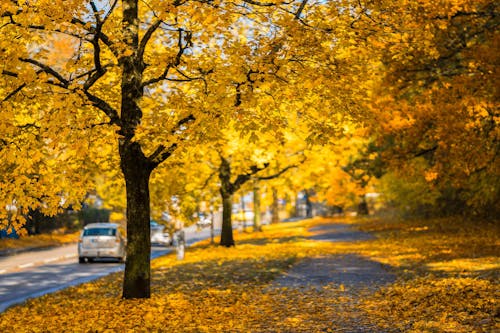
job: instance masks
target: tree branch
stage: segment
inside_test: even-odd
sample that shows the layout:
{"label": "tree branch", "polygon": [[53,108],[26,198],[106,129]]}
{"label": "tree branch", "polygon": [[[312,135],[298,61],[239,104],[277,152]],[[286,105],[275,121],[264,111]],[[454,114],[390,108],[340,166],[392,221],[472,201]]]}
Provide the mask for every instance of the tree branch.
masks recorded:
{"label": "tree branch", "polygon": [[429,153],[431,153],[437,150],[438,146],[439,145],[436,145],[428,149],[424,149],[420,151],[415,153],[414,156],[415,157],[419,157],[425,155]]}
{"label": "tree branch", "polygon": [[88,99],[92,102],[93,106],[94,106],[103,111],[110,119],[110,124],[117,124],[115,125],[121,126],[121,121],[117,111],[110,105],[105,101],[98,97],[92,94],[87,90],[83,90]]}
{"label": "tree branch", "polygon": [[161,145],[148,157],[147,158],[152,166],[155,167],[157,166],[171,156],[178,146],[176,142],[167,148],[163,145]]}
{"label": "tree branch", "polygon": [[309,0],[303,0],[300,5],[294,17],[295,19],[299,20],[302,13],[308,1]]}
{"label": "tree branch", "polygon": [[269,163],[265,163],[262,168],[255,165],[251,166],[250,168],[250,172],[245,174],[241,174],[237,176],[236,180],[233,182],[232,187],[233,191],[235,192],[254,175],[259,172],[265,169],[269,166]]}
{"label": "tree branch", "polygon": [[27,58],[19,58],[20,61],[32,64],[36,66],[42,70],[44,72],[51,75],[57,79],[62,85],[63,87],[67,88],[69,85],[69,81],[62,76],[62,75],[52,68],[36,60]]}
{"label": "tree branch", "polygon": [[290,169],[295,168],[296,168],[300,165],[296,164],[295,165],[291,165],[284,168],[278,172],[272,175],[260,177],[256,177],[257,180],[269,180],[274,179],[280,176],[284,173]]}
{"label": "tree branch", "polygon": [[269,3],[263,2],[252,0],[243,0],[244,2],[252,5],[268,7],[275,6],[276,6],[280,3]]}
{"label": "tree branch", "polygon": [[153,34],[163,22],[162,20],[158,20],[150,26],[148,28],[140,42],[138,50],[138,59],[140,59],[140,61],[143,61],[144,52],[147,45]]}
{"label": "tree branch", "polygon": [[4,102],[11,98],[24,88],[26,85],[26,83],[23,83],[7,95],[2,101],[3,102]]}
{"label": "tree branch", "polygon": [[[179,147],[176,142],[167,148],[163,145],[158,146],[156,150],[149,156],[147,158],[151,165],[155,167],[160,164],[173,154],[172,153]],[[174,135],[180,130],[182,130],[182,126],[197,119],[191,114],[185,117],[178,121],[177,125],[170,132],[170,134]]]}
{"label": "tree branch", "polygon": [[[193,45],[191,39],[193,34],[189,31],[184,30],[180,28],[178,30],[178,47],[179,49],[174,59],[166,65],[164,72],[159,76],[143,82],[142,87],[146,87],[147,86],[161,81],[166,79],[170,70],[171,69],[176,67],[180,65],[182,56],[187,49]],[[185,36],[182,34],[185,33]]]}

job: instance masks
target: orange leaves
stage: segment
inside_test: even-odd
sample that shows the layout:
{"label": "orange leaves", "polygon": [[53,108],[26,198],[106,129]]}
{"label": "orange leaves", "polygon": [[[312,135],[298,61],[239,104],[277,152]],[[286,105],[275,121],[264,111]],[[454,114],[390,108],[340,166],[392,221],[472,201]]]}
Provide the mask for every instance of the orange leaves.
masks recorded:
{"label": "orange leaves", "polygon": [[[333,243],[309,241],[307,229],[316,225],[333,222],[322,218],[266,226],[263,233],[243,233],[238,235],[240,245],[229,249],[208,246],[208,241],[187,249],[185,260],[179,262],[172,254],[153,260],[152,298],[143,300],[120,300],[121,273],[33,300],[0,314],[0,331],[5,332],[89,331],[108,332],[130,331],[215,332],[344,332],[355,322],[357,329],[366,325],[368,331],[389,331],[397,329],[407,332],[492,332],[499,326],[495,317],[499,299],[498,282],[494,278],[498,271],[498,225],[484,224],[480,221],[436,220],[393,221],[383,220],[346,220],[353,225],[375,232],[378,238],[369,241]],[[369,288],[358,290],[359,294],[353,294],[350,286],[329,284],[319,289],[275,287],[272,282],[300,259],[344,253],[357,253],[384,263],[392,264],[391,270],[404,278],[374,294]],[[461,271],[448,270],[453,265]]]}
{"label": "orange leaves", "polygon": [[[366,301],[363,307],[367,309],[368,315],[385,318],[379,322],[386,328],[395,328],[403,329],[407,332],[428,332],[432,331],[449,332],[457,332],[488,331],[495,328],[495,304],[500,295],[494,284],[488,281],[468,278],[455,278],[439,279],[429,276],[406,283],[399,283],[394,286],[382,291],[373,298]],[[380,314],[381,308],[387,315]]]}

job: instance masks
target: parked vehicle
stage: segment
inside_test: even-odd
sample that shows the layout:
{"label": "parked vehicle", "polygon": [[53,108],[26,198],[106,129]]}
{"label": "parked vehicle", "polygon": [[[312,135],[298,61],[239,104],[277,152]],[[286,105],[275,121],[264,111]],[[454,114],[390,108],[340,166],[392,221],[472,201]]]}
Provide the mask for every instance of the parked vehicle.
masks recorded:
{"label": "parked vehicle", "polygon": [[124,262],[126,257],[126,241],[123,230],[122,232],[117,224],[113,223],[91,223],[84,227],[81,233],[78,246],[79,263],[91,262],[97,259],[115,259],[121,262]]}
{"label": "parked vehicle", "polygon": [[196,221],[197,226],[201,228],[206,227],[211,225],[211,214],[199,213],[197,223]]}
{"label": "parked vehicle", "polygon": [[174,243],[169,233],[165,232],[164,233],[165,227],[165,226],[158,223],[154,221],[151,221],[150,226],[151,240],[151,244],[153,245],[170,246]]}

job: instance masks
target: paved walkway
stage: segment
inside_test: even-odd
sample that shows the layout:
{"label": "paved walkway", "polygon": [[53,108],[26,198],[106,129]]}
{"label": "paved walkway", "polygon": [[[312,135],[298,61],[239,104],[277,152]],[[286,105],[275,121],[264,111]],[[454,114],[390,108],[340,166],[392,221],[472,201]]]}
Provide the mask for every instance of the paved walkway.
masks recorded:
{"label": "paved walkway", "polygon": [[[348,332],[352,333],[363,332],[387,332],[378,330],[364,318],[363,313],[357,309],[357,305],[362,298],[383,286],[395,282],[395,275],[390,272],[390,268],[356,254],[346,254],[342,255],[324,256],[316,258],[307,258],[297,263],[285,274],[275,280],[272,287],[278,288],[282,287],[319,290],[325,286],[333,286],[341,292],[343,301],[338,304],[338,311],[332,319],[332,327],[342,327],[342,329],[336,329],[335,332]],[[347,224],[331,224],[317,227],[310,229],[314,234],[311,238],[319,241],[342,242],[353,242],[372,239],[373,235],[355,230]]]}

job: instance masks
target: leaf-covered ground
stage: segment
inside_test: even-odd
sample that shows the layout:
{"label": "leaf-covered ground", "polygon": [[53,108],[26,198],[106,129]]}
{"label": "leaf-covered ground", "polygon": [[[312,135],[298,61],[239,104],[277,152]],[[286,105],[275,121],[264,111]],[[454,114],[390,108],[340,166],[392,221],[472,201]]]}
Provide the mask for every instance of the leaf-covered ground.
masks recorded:
{"label": "leaf-covered ground", "polygon": [[62,232],[55,232],[51,234],[45,234],[29,236],[25,236],[18,239],[0,239],[0,252],[3,251],[7,252],[12,251],[27,249],[43,248],[46,247],[57,246],[70,243],[77,243],[80,232],[74,232],[70,233]]}
{"label": "leaf-covered ground", "polygon": [[[0,315],[0,332],[473,332],[493,332],[500,329],[498,300],[500,296],[498,274],[500,270],[498,224],[445,220],[403,222],[397,221],[362,220],[350,221],[352,227],[371,232],[377,237],[355,241],[349,237],[339,241],[331,242],[314,236],[312,227],[341,221],[316,219],[269,226],[261,233],[240,233],[236,235],[237,247],[229,249],[211,246],[205,242],[187,249],[185,261],[177,261],[175,255],[169,255],[153,261],[152,298],[147,300],[120,300],[122,273],[112,275],[97,281],[31,300]],[[280,281],[302,263],[318,258],[336,260],[353,256],[360,257],[372,262],[378,262],[399,278],[392,283],[382,285],[378,288],[353,288],[329,279],[313,286],[285,286],[275,281]]]}

